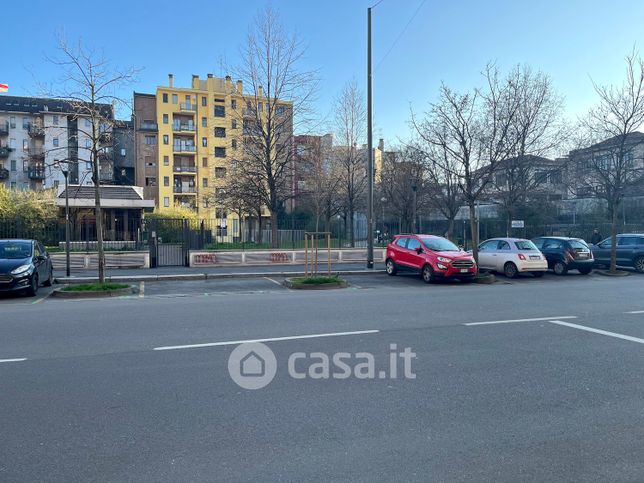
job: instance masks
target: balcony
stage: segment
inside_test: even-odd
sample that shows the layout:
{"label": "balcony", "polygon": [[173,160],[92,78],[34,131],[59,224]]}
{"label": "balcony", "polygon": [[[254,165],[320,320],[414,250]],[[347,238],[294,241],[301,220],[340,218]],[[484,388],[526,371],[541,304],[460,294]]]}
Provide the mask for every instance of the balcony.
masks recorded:
{"label": "balcony", "polygon": [[9,153],[12,149],[8,147],[0,147],[0,158],[7,158],[9,155]]}
{"label": "balcony", "polygon": [[44,161],[45,155],[45,151],[42,149],[30,149],[28,153],[28,156],[30,160],[35,161],[40,161],[40,162]]}
{"label": "balcony", "polygon": [[108,144],[111,143],[112,137],[112,136],[111,132],[104,130],[100,132],[99,137],[99,142],[104,144]]}
{"label": "balcony", "polygon": [[45,130],[43,126],[39,125],[30,124],[29,126],[28,133],[30,137],[35,138],[41,138],[45,136]]}
{"label": "balcony", "polygon": [[181,102],[180,105],[180,109],[181,111],[194,112],[197,110],[197,105],[192,103],[185,102]]}
{"label": "balcony", "polygon": [[0,136],[7,136],[9,132],[9,123],[7,122],[3,123],[0,123]]}
{"label": "balcony", "polygon": [[5,180],[9,178],[9,170],[8,170],[4,168],[0,168],[0,180]]}
{"label": "balcony", "polygon": [[158,124],[155,122],[146,121],[142,121],[140,124],[139,130],[144,131],[158,131]]}
{"label": "balcony", "polygon": [[173,131],[176,132],[194,132],[195,130],[195,125],[192,123],[175,123],[177,122],[173,123]]}
{"label": "balcony", "polygon": [[28,173],[28,177],[32,180],[41,181],[45,179],[45,168],[42,166],[34,166],[29,168]]}
{"label": "balcony", "polygon": [[196,187],[194,186],[178,185],[174,185],[173,190],[174,194],[196,194]]}
{"label": "balcony", "polygon": [[173,168],[174,172],[179,173],[190,173],[195,174],[197,170],[197,169],[195,165],[179,165],[175,164]]}
{"label": "balcony", "polygon": [[196,145],[194,144],[180,143],[175,143],[173,146],[173,151],[176,153],[195,153],[196,151]]}

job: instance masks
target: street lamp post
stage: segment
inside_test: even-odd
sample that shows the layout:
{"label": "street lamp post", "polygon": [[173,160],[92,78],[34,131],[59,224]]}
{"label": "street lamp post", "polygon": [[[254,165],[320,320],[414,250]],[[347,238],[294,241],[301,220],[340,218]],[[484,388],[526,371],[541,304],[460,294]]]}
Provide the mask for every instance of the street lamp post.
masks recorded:
{"label": "street lamp post", "polygon": [[382,215],[382,232],[384,235],[385,229],[385,203],[387,202],[387,198],[386,197],[382,197],[380,201],[381,201]]}
{"label": "street lamp post", "polygon": [[66,262],[66,276],[70,278],[70,228],[69,205],[68,180],[69,171],[69,167],[65,165],[61,170],[64,177],[65,191],[65,240]]}
{"label": "street lamp post", "polygon": [[413,203],[412,212],[413,216],[412,225],[412,232],[415,233],[417,232],[417,185],[413,184],[411,188],[412,188],[413,196]]}

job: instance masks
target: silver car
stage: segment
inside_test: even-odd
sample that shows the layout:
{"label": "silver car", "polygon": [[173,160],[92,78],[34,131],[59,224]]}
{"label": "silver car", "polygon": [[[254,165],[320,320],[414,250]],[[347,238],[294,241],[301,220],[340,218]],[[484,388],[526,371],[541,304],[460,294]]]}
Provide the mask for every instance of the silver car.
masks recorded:
{"label": "silver car", "polygon": [[524,272],[530,272],[536,277],[540,277],[547,271],[548,267],[547,261],[545,257],[539,250],[532,241],[526,239],[512,238],[494,238],[482,242],[479,246],[479,268],[506,274],[507,278],[513,278]]}

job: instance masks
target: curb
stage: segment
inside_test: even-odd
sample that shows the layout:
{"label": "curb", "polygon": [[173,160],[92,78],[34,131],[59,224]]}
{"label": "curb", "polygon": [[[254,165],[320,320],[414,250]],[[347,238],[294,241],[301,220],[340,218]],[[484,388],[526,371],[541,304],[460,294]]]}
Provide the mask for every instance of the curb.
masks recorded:
{"label": "curb", "polygon": [[[270,277],[287,277],[304,276],[306,272],[269,272],[237,273],[223,273],[219,274],[215,273],[185,274],[149,275],[117,276],[111,276],[105,277],[105,281],[112,282],[144,282],[167,281],[183,281],[206,280],[229,279],[259,278]],[[63,284],[89,283],[98,281],[98,277],[56,277],[55,282]],[[363,270],[356,270],[334,271],[332,273],[340,275],[363,275],[384,274],[385,270],[375,269],[372,270],[367,269]]]}
{"label": "curb", "polygon": [[63,299],[75,299],[98,298],[121,297],[119,296],[130,295],[134,293],[133,287],[127,287],[127,288],[105,291],[83,291],[85,292],[64,291],[60,288],[51,292],[51,296]]}

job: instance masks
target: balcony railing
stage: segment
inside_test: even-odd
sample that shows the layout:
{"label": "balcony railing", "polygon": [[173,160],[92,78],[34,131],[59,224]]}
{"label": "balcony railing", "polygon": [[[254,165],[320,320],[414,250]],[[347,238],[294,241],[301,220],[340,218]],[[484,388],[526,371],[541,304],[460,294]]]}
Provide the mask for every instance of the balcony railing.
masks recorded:
{"label": "balcony railing", "polygon": [[197,173],[196,172],[197,168],[193,165],[174,165],[174,172]]}
{"label": "balcony railing", "polygon": [[12,149],[8,147],[0,147],[0,158],[7,158],[9,155],[9,153]]}
{"label": "balcony railing", "polygon": [[173,192],[179,194],[195,194],[196,192],[196,187],[192,186],[191,186],[174,185],[174,187]]}
{"label": "balcony railing", "polygon": [[29,127],[28,133],[30,137],[44,137],[45,133],[45,130],[43,126],[30,124]]}
{"label": "balcony railing", "polygon": [[43,160],[45,156],[45,154],[44,150],[40,149],[30,149],[28,153],[29,158],[33,160]]}
{"label": "balcony railing", "polygon": [[29,179],[34,180],[44,180],[45,178],[45,171],[44,167],[31,167],[28,171],[28,175]]}
{"label": "balcony railing", "polygon": [[143,131],[158,131],[158,124],[155,122],[151,122],[141,121],[139,129]]}
{"label": "balcony railing", "polygon": [[180,110],[183,111],[191,111],[193,112],[197,110],[197,105],[195,104],[190,103],[186,102],[181,102],[180,105]]}
{"label": "balcony railing", "polygon": [[4,122],[6,123],[0,123],[0,136],[7,136],[9,132],[9,122]]}
{"label": "balcony railing", "polygon": [[4,168],[0,168],[0,180],[5,180],[9,178],[9,170],[8,170]]}
{"label": "balcony railing", "polygon": [[195,125],[193,124],[179,123],[174,123],[173,126],[173,131],[176,132],[187,131],[194,132],[195,130]]}
{"label": "balcony railing", "polygon": [[174,152],[196,152],[196,145],[185,144],[181,143],[183,144],[174,144],[173,147]]}
{"label": "balcony railing", "polygon": [[112,133],[108,131],[101,131],[99,135],[99,142],[106,144],[111,142],[112,137]]}

